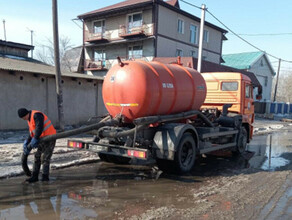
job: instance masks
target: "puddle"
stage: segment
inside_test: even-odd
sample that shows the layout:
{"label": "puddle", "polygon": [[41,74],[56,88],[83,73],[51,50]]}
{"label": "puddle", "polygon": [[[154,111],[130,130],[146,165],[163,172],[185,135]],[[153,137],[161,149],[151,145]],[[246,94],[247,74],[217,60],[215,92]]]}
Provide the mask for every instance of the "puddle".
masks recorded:
{"label": "puddle", "polygon": [[248,151],[254,152],[254,155],[248,162],[251,168],[257,168],[269,171],[287,170],[292,168],[292,163],[291,165],[292,157],[292,142],[291,137],[288,130],[280,133],[276,133],[260,136],[255,136],[252,141],[248,146]]}
{"label": "puddle", "polygon": [[[152,167],[134,166],[122,166],[100,163],[55,171],[51,183],[44,183],[40,182],[32,184],[21,184],[25,177],[18,177],[0,181],[0,219],[84,219],[118,219],[118,213],[125,212],[130,216],[137,214],[146,208],[151,208],[153,204],[170,205],[175,203],[173,195],[168,193],[170,189],[174,193],[179,195],[188,185],[187,181],[183,182],[168,178],[163,178],[156,180]],[[184,200],[184,206],[188,206],[188,195],[174,196],[179,200]]]}

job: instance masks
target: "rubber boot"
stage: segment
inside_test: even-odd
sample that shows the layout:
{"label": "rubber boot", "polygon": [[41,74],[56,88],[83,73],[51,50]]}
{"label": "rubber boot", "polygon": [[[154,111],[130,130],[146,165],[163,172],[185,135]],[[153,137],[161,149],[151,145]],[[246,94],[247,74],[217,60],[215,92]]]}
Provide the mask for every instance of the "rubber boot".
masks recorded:
{"label": "rubber boot", "polygon": [[42,179],[40,180],[44,182],[45,181],[49,181],[49,175],[47,174],[42,174]]}
{"label": "rubber boot", "polygon": [[38,174],[40,173],[36,172],[33,172],[31,177],[27,179],[26,178],[26,182],[31,183],[37,182],[38,180]]}

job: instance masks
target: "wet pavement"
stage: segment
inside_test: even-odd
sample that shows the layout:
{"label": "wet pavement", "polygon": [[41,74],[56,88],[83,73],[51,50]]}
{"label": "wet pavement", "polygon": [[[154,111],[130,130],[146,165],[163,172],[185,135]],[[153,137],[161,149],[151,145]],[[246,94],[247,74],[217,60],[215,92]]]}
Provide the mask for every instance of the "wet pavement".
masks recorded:
{"label": "wet pavement", "polygon": [[[292,169],[292,140],[291,131],[287,131],[254,137],[253,141],[249,144],[248,149],[244,157],[239,156],[235,157],[228,153],[223,156],[209,155],[198,160],[192,173],[185,176],[170,175],[159,172],[151,166],[116,165],[102,162],[59,170],[54,170],[50,183],[23,184],[24,176],[0,181],[0,219],[117,219],[126,219],[131,216],[138,215],[154,207],[173,206],[186,209],[194,206],[193,195],[190,191],[203,186],[206,182],[215,181],[218,176],[234,176],[244,173],[254,173],[262,171],[275,172]],[[292,188],[287,188],[287,192],[279,202],[279,210],[288,216],[292,214],[290,209],[285,209],[292,197]],[[270,214],[277,217],[277,208]]]}

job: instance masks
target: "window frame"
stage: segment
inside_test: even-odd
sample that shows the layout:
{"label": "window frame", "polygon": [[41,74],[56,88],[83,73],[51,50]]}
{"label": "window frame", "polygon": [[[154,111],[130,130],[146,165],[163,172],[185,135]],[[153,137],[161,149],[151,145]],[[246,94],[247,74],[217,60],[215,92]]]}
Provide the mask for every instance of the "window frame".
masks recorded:
{"label": "window frame", "polygon": [[190,56],[196,58],[196,56],[197,52],[195,50],[191,50],[190,52]]}
{"label": "window frame", "polygon": [[[220,86],[220,90],[223,91],[227,92],[230,91],[234,91],[232,92],[237,91],[238,91],[239,87],[239,83],[236,81],[222,81]],[[238,88],[230,90],[223,89],[223,84],[225,84],[226,83],[231,84],[232,83],[236,83],[236,87]]]}
{"label": "window frame", "polygon": [[[190,40],[189,38],[190,42],[190,43],[194,44],[198,44],[198,26],[192,23],[190,25]],[[192,41],[192,31],[191,26],[194,26],[195,28],[195,32],[194,37],[195,39],[193,43]]]}
{"label": "window frame", "polygon": [[[183,50],[178,48],[176,50],[176,55],[175,53],[176,57],[181,56],[179,57],[183,57]],[[180,50],[181,54],[180,56],[178,52],[179,52]]]}
{"label": "window frame", "polygon": [[[143,45],[132,45],[128,46],[128,59],[135,59],[139,58],[138,59],[143,57]],[[137,56],[137,53],[135,57],[134,51],[142,51],[140,52],[142,53]],[[138,50],[134,50],[134,47],[140,47],[140,49]]]}
{"label": "window frame", "polygon": [[[94,49],[93,52],[93,60],[96,61],[105,61],[107,56],[106,51],[107,50],[101,49]],[[98,51],[102,52],[100,53],[101,55],[101,59],[95,57],[95,54],[98,54],[97,50]]]}
{"label": "window frame", "polygon": [[[139,27],[143,26],[143,13],[144,12],[140,11],[138,12],[127,14],[127,16],[126,21],[127,19],[127,25],[128,29],[133,29],[131,28]],[[130,23],[134,24],[132,23],[134,23],[134,15],[138,15],[136,14],[141,14],[141,25],[139,26],[134,26],[132,25],[130,28]],[[129,17],[132,17],[132,21],[130,22]]]}
{"label": "window frame", "polygon": [[[98,20],[93,20],[92,23],[92,33],[96,34],[100,34],[104,32],[105,28],[105,19],[100,19]],[[95,23],[97,23],[98,22],[101,22],[101,26],[100,29],[101,27],[101,32],[96,32],[95,29],[96,31],[95,26],[96,28]]]}
{"label": "window frame", "polygon": [[[203,42],[208,43],[209,41],[209,31],[208,30],[204,30],[203,35]],[[206,32],[206,36],[205,34]]]}
{"label": "window frame", "polygon": [[[177,32],[180,34],[184,34],[184,27],[185,25],[184,26],[184,22],[185,24],[184,19],[180,18],[178,18],[177,23]],[[181,21],[181,29],[180,26],[180,22],[178,21]]]}
{"label": "window frame", "polygon": [[[252,98],[252,96],[251,91],[252,93],[251,85],[250,84],[246,84],[245,87],[245,98]],[[248,97],[247,94],[247,87],[248,89]]]}

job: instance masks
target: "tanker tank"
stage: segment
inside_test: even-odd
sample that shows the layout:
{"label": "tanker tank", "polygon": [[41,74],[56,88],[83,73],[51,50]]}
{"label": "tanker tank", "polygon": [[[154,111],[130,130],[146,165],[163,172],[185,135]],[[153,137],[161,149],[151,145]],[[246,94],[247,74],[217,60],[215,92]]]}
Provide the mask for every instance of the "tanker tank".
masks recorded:
{"label": "tanker tank", "polygon": [[125,117],[125,121],[130,123],[136,118],[154,115],[162,115],[173,114],[186,111],[195,110],[199,110],[206,98],[206,84],[204,78],[196,70],[185,67],[179,64],[165,64],[158,62],[148,62],[147,61],[132,61],[120,62],[112,67],[108,72],[104,80],[102,88],[104,104],[110,115],[114,117],[120,114]]}

